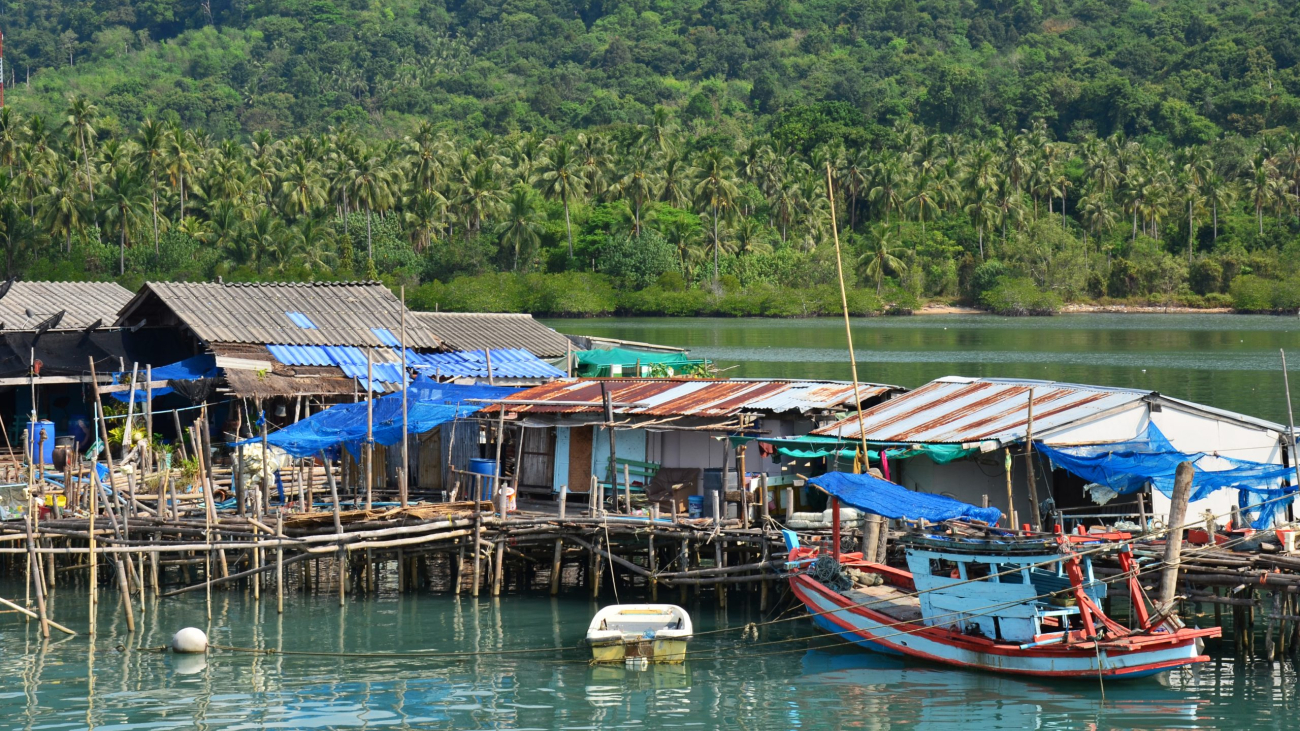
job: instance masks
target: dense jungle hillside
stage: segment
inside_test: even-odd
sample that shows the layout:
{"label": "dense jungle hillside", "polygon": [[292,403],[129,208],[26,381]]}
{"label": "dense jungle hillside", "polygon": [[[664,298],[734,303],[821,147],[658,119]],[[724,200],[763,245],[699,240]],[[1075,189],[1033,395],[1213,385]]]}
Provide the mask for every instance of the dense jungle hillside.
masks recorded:
{"label": "dense jungle hillside", "polygon": [[911,309],[923,300],[968,301],[1008,313],[1051,312],[1068,300],[1121,300],[1274,311],[1300,307],[1300,7],[1293,3],[1116,0],[600,1],[310,0],[0,0],[7,105],[0,115],[0,237],[6,274],[32,278],[117,278],[129,286],[146,278],[311,279],[374,277],[411,286],[417,305],[564,314],[631,313],[795,316],[837,311],[832,204],[859,313]]}

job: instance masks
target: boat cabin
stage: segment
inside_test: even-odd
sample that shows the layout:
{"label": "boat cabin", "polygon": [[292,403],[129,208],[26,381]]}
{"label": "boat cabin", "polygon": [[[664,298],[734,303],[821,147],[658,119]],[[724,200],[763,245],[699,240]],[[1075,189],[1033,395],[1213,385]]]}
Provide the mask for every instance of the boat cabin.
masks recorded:
{"label": "boat cabin", "polygon": [[[906,547],[906,558],[919,598],[923,623],[930,626],[955,626],[965,633],[1003,641],[1026,643],[1047,632],[1058,632],[1071,625],[1080,612],[1072,597],[1064,593],[1051,597],[1043,596],[1072,586],[1060,554],[1046,551],[1047,545],[1032,553],[977,553],[940,546],[941,540]],[[1105,584],[1095,583],[1091,560],[1085,555],[1080,558],[1086,594],[1098,604],[1105,594]],[[970,579],[984,579],[967,583]]]}

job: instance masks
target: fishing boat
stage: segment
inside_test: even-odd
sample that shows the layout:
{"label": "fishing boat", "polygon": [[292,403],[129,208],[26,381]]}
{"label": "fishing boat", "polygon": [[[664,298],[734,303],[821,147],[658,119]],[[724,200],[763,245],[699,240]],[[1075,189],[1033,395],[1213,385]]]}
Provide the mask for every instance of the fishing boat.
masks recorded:
{"label": "fishing boat", "polygon": [[[820,627],[864,648],[971,669],[1026,676],[1073,678],[1138,678],[1209,660],[1202,652],[1204,638],[1220,636],[1220,628],[1197,629],[1184,626],[1170,611],[1149,611],[1125,533],[1019,535],[989,527],[996,519],[996,508],[978,508],[943,496],[922,494],[870,476],[831,473],[819,485],[832,495],[836,510],[841,499],[860,509],[898,519],[923,514],[949,522],[918,529],[902,538],[907,570],[863,560],[862,554],[838,552],[838,521],[830,549],[801,546],[788,534],[790,585]],[[1116,553],[1132,600],[1134,629],[1115,622],[1100,607],[1108,585],[1095,579],[1091,556],[1104,550]]]}
{"label": "fishing boat", "polygon": [[666,604],[622,604],[609,606],[600,610],[591,621],[586,637],[596,663],[646,664],[651,663],[682,663],[685,658],[686,645],[693,633],[692,623],[688,613],[679,606]]}

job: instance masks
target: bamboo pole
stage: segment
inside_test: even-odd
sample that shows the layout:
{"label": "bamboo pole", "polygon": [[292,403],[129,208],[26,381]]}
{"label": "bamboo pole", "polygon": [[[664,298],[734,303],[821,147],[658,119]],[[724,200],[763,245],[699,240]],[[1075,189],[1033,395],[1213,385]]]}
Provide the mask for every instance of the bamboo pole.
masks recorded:
{"label": "bamboo pole", "polygon": [[[277,600],[277,614],[283,614],[284,608],[283,583],[284,553],[282,544],[276,547],[276,578]],[[283,508],[277,513],[276,534],[277,538],[283,538]]]}
{"label": "bamboo pole", "polygon": [[481,579],[481,569],[482,514],[480,502],[482,498],[482,475],[475,475],[473,492],[474,498],[474,517],[472,549],[473,553],[473,584],[471,590],[471,596],[478,598]]}
{"label": "bamboo pole", "polygon": [[29,572],[34,578],[33,584],[36,596],[42,637],[46,639],[50,637],[48,618],[40,566],[35,549],[30,511],[32,503],[29,499],[28,511],[24,516],[24,524],[26,531],[26,543],[28,551],[27,557]]}
{"label": "bamboo pole", "polygon": [[856,358],[853,343],[840,244],[838,236],[838,225],[835,207],[835,197],[829,160],[826,165],[826,175],[831,224],[836,255],[837,273],[846,332],[846,337],[851,369],[854,395],[854,403],[858,417],[859,435],[863,459],[867,459],[868,449],[859,385]]}
{"label": "bamboo pole", "polygon": [[373,348],[367,348],[367,382],[366,387],[367,421],[366,439],[363,452],[365,475],[364,483],[366,494],[365,508],[369,511],[373,506],[373,379]]}
{"label": "bamboo pole", "polygon": [[401,331],[400,343],[402,352],[402,427],[401,458],[402,462],[399,474],[400,505],[406,508],[408,504],[409,489],[408,472],[409,468],[408,419],[408,402],[409,380],[407,367],[406,310],[404,285],[400,287],[401,299],[400,327]]}
{"label": "bamboo pole", "polygon": [[[41,619],[38,614],[18,604],[0,597],[0,604],[11,609],[27,616],[33,619]],[[76,632],[46,617],[45,621],[48,625],[69,635],[76,636]]]}
{"label": "bamboo pole", "polygon": [[1026,463],[1027,477],[1031,507],[1032,526],[1037,531],[1042,531],[1041,513],[1037,496],[1037,491],[1033,452],[1033,412],[1034,390],[1031,386],[1028,391],[1028,405],[1026,443]]}

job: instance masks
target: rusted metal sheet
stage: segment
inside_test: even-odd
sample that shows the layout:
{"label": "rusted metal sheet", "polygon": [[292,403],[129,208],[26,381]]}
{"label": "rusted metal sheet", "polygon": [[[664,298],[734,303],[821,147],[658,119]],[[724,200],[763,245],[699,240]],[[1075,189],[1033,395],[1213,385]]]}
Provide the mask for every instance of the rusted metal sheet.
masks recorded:
{"label": "rusted metal sheet", "polygon": [[[1005,379],[975,379],[950,377],[936,380],[920,388],[867,409],[862,418],[867,438],[872,441],[908,443],[967,443],[994,440],[1004,443],[1023,438],[1027,432],[1029,393],[1033,389],[1034,411],[1034,429],[1037,434],[1139,401],[1152,395],[1146,391],[1046,382]],[[856,439],[860,436],[859,421],[856,415],[812,433]]]}
{"label": "rusted metal sheet", "polygon": [[[840,408],[853,404],[853,385],[841,382],[732,379],[718,380],[690,379],[582,379],[547,384],[514,395],[511,400],[523,402],[564,402],[553,406],[542,403],[508,406],[510,411],[521,413],[578,413],[597,412],[602,409],[602,383],[608,391],[618,413],[660,417],[677,416],[728,416],[744,412],[759,413],[805,412]],[[899,389],[881,384],[859,384],[860,397],[865,401]]]}

